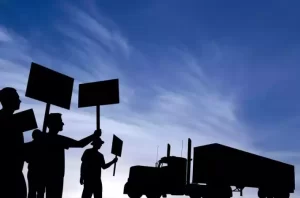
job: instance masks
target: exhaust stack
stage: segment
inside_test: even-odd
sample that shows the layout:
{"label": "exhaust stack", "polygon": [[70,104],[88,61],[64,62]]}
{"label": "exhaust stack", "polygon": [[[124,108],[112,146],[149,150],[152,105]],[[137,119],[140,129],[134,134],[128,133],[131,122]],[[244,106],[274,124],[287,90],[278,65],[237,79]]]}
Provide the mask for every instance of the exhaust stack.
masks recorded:
{"label": "exhaust stack", "polygon": [[187,185],[190,184],[190,176],[191,172],[190,174],[191,170],[190,170],[191,168],[191,159],[192,161],[191,156],[191,151],[192,147],[191,149],[192,145],[190,137],[188,140],[188,144],[187,159]]}
{"label": "exhaust stack", "polygon": [[170,157],[170,151],[171,147],[169,143],[167,146],[167,157]]}

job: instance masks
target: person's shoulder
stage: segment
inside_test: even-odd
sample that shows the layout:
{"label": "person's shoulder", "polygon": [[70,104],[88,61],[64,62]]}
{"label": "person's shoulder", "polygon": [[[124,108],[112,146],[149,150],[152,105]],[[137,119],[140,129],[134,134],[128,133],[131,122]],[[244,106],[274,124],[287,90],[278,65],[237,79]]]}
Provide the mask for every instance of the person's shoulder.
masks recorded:
{"label": "person's shoulder", "polygon": [[1,119],[3,123],[4,122],[7,120],[8,120],[8,119],[4,112],[2,111],[4,110],[0,110],[0,121]]}
{"label": "person's shoulder", "polygon": [[63,135],[57,134],[56,136],[57,138],[61,138],[64,139],[69,137]]}
{"label": "person's shoulder", "polygon": [[98,152],[98,161],[99,159],[101,163],[104,164],[105,164],[105,162],[104,155],[102,153]]}
{"label": "person's shoulder", "polygon": [[55,135],[53,134],[49,134],[49,133],[44,137],[44,141],[52,144],[62,145],[63,144],[67,141],[68,138],[64,136],[56,134]]}
{"label": "person's shoulder", "polygon": [[83,152],[82,156],[82,160],[86,159],[88,157],[86,156],[90,156],[92,150],[91,149],[87,149]]}
{"label": "person's shoulder", "polygon": [[104,155],[100,152],[98,152],[98,155],[103,158],[104,158]]}
{"label": "person's shoulder", "polygon": [[87,155],[87,154],[91,153],[92,149],[90,148],[91,149],[86,149],[83,153],[83,155]]}
{"label": "person's shoulder", "polygon": [[57,134],[56,136],[56,140],[57,139],[61,141],[67,141],[71,139],[70,137],[69,139],[69,137]]}

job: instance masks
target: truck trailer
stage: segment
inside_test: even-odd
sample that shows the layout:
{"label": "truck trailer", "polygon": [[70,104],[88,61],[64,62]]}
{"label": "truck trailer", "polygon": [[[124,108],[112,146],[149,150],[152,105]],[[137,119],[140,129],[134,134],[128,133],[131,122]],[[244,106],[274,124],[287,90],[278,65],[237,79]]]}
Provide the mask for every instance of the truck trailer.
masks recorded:
{"label": "truck trailer", "polygon": [[294,193],[295,187],[295,179],[294,166],[230,147],[217,143],[194,147],[193,167],[192,182],[190,182],[191,170],[191,161],[192,163],[191,152],[192,146],[191,139],[188,139],[188,147],[187,158],[170,156],[170,146],[168,143],[167,152],[167,156],[161,158],[154,167],[144,166],[131,166],[128,179],[124,187],[124,194],[126,194],[131,198],[139,198],[144,195],[148,198],[154,198],[167,197],[167,195],[184,195],[193,198],[230,198],[234,194],[231,192],[240,192],[240,196],[243,196],[243,190],[245,187],[258,188],[258,198],[289,198],[290,193]]}

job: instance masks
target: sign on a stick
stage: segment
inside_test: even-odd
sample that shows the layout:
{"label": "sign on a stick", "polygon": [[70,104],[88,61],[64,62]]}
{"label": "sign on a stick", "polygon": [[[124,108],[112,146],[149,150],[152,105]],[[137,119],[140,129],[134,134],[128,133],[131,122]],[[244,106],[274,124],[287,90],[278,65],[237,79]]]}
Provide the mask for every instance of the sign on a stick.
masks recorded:
{"label": "sign on a stick", "polygon": [[[112,144],[112,148],[111,153],[115,155],[116,156],[117,156],[121,157],[123,144],[123,141],[115,135],[114,134]],[[116,164],[115,162],[114,167],[113,176],[115,176]]]}
{"label": "sign on a stick", "polygon": [[103,105],[107,105],[116,104],[120,102],[119,97],[119,80],[117,79],[113,79],[111,80],[101,81],[89,83],[80,84],[79,87],[78,108],[96,106]]}
{"label": "sign on a stick", "polygon": [[46,103],[46,106],[43,127],[43,132],[46,132],[46,124],[48,115],[50,111],[50,105],[54,105],[66,109],[70,109],[74,80],[73,78],[57,72],[33,62],[32,62],[26,90],[25,96],[33,99],[41,101]]}
{"label": "sign on a stick", "polygon": [[27,110],[17,113],[13,115],[13,122],[15,126],[17,131],[24,132],[32,130],[37,128],[38,127],[36,121],[35,115],[33,109],[28,109],[30,110]]}
{"label": "sign on a stick", "polygon": [[112,148],[111,153],[117,156],[121,157],[123,144],[123,141],[115,135],[114,134],[112,144]]}
{"label": "sign on a stick", "polygon": [[70,77],[40,65],[36,63],[32,63],[26,90],[26,97],[28,97],[37,100],[66,109],[70,109],[72,94],[73,89],[74,79]]}
{"label": "sign on a stick", "polygon": [[99,130],[100,128],[100,105],[107,105],[119,103],[119,80],[117,79],[113,79],[111,80],[101,81],[88,83],[80,84],[79,87],[78,108],[96,106],[96,129]]}

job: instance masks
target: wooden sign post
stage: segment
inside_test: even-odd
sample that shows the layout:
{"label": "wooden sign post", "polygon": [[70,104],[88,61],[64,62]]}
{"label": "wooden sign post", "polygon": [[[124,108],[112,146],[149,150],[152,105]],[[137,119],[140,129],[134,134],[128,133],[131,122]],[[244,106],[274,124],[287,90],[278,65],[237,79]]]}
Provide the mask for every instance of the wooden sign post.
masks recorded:
{"label": "wooden sign post", "polygon": [[[115,155],[116,156],[117,156],[121,157],[123,144],[123,141],[115,135],[114,134],[112,144],[112,148],[111,153]],[[116,164],[115,162],[114,167],[113,176],[115,176]]]}
{"label": "wooden sign post", "polygon": [[39,101],[45,102],[46,104],[45,114],[42,132],[46,132],[47,120],[50,110],[50,105],[54,105],[59,107],[64,108],[69,110],[71,105],[71,101],[73,89],[74,79],[70,77],[47,68],[35,63],[32,63],[27,85],[25,96]]}
{"label": "wooden sign post", "polygon": [[102,81],[88,83],[80,84],[79,87],[78,108],[96,106],[96,129],[99,130],[100,128],[100,106],[102,105],[106,105],[117,104],[120,102],[119,99],[119,80],[118,79],[114,79],[110,80]]}

